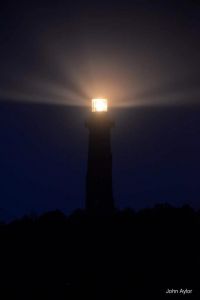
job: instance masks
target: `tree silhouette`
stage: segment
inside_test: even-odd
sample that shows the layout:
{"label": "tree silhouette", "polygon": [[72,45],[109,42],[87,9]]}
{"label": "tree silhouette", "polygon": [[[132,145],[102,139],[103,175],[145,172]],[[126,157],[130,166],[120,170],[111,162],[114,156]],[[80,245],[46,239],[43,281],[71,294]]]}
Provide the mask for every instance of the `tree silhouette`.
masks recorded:
{"label": "tree silhouette", "polygon": [[145,209],[136,213],[132,210],[117,211],[110,215],[103,216],[97,215],[90,215],[82,210],[78,210],[68,217],[59,211],[48,212],[38,217],[27,216],[19,220],[14,221],[8,224],[0,223],[1,256],[0,260],[2,279],[0,293],[6,292],[7,296],[26,298],[32,296],[41,296],[45,299],[112,299],[116,298],[127,299],[134,299],[134,297],[143,296],[164,295],[167,288],[176,288],[193,289],[193,296],[199,295],[198,271],[200,266],[199,253],[199,243],[200,213],[195,211],[188,206],[177,208],[165,204],[149,209]]}

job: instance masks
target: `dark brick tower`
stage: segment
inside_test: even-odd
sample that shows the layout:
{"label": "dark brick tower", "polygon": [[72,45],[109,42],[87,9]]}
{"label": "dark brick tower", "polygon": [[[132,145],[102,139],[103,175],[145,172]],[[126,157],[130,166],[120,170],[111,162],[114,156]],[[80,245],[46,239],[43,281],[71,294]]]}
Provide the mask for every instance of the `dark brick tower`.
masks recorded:
{"label": "dark brick tower", "polygon": [[103,213],[108,213],[113,211],[114,207],[112,185],[112,164],[111,141],[111,129],[114,125],[113,121],[110,119],[109,114],[106,106],[106,111],[93,108],[93,111],[86,122],[86,126],[89,131],[89,139],[88,160],[86,182],[86,210],[89,212]]}

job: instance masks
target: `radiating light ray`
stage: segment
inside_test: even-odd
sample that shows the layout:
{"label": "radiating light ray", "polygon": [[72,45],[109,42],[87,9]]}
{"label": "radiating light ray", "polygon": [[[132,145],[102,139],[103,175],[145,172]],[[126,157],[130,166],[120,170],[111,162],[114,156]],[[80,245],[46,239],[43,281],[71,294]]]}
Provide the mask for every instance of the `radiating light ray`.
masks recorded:
{"label": "radiating light ray", "polygon": [[143,64],[141,64],[141,70],[136,65],[136,58],[132,60],[132,64],[128,64],[123,54],[114,55],[95,50],[87,51],[80,55],[82,49],[73,49],[69,51],[69,45],[61,42],[54,37],[50,37],[53,39],[48,43],[44,42],[40,49],[39,58],[40,56],[39,68],[32,67],[28,70],[19,69],[15,68],[12,73],[8,74],[5,80],[6,84],[0,81],[0,99],[8,100],[33,102],[50,103],[78,106],[88,106],[88,101],[95,95],[106,95],[110,100],[110,107],[129,107],[151,105],[169,105],[199,103],[200,99],[200,85],[197,79],[198,77],[196,73],[193,78],[190,73],[185,77],[178,76],[176,81],[172,79],[166,78],[164,72],[159,71],[157,75],[153,69],[151,77],[146,76],[145,70],[142,70]]}

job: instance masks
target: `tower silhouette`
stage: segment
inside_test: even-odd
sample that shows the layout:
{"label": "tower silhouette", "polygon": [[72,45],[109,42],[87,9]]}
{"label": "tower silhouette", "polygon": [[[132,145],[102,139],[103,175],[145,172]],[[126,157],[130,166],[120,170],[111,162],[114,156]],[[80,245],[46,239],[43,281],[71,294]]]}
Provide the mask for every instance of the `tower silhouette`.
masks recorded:
{"label": "tower silhouette", "polygon": [[111,141],[111,129],[114,125],[114,123],[111,119],[107,111],[98,111],[93,113],[92,111],[85,124],[89,131],[89,136],[88,159],[86,181],[86,210],[89,212],[104,213],[108,213],[113,211],[114,207],[113,195],[112,180],[112,164]]}

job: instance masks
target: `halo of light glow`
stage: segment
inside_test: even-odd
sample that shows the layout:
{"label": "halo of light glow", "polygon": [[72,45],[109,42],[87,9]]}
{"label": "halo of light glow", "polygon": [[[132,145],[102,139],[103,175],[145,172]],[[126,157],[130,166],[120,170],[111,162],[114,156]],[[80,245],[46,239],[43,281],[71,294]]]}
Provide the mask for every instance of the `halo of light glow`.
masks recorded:
{"label": "halo of light glow", "polygon": [[108,103],[107,99],[103,98],[94,98],[96,99],[92,99],[92,112],[106,112],[108,109]]}

